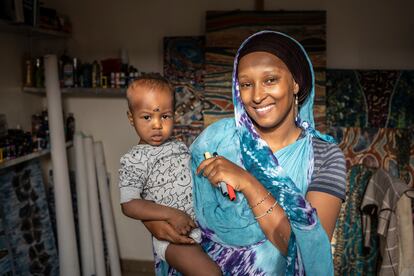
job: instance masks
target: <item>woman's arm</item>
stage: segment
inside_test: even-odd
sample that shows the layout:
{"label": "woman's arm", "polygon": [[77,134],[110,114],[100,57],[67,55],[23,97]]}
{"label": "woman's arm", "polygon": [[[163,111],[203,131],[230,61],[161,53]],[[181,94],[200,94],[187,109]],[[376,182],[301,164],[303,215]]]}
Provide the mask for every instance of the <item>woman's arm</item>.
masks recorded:
{"label": "woman's arm", "polygon": [[[266,236],[283,254],[287,255],[288,244],[290,237],[291,229],[289,221],[284,211],[258,180],[248,172],[235,164],[222,157],[218,157],[204,160],[197,169],[197,173],[201,173],[209,179],[209,181],[215,185],[221,181],[225,182],[244,194],[262,230]],[[330,238],[331,237],[340,208],[341,200],[331,195],[320,192],[309,192],[307,198],[312,206],[316,209],[321,223]]]}
{"label": "woman's arm", "polygon": [[169,224],[165,221],[142,221],[145,226],[152,235],[159,240],[165,240],[175,244],[193,244],[196,242],[195,241],[187,236],[183,235],[181,235]]}
{"label": "woman's arm", "polygon": [[324,192],[309,191],[306,196],[307,201],[311,204],[311,206],[317,210],[317,214],[319,218],[320,222],[325,230],[330,240],[331,240],[335,227],[336,223],[341,207],[342,201],[337,197]]}
{"label": "woman's arm", "polygon": [[279,250],[282,254],[286,255],[287,253],[291,230],[289,220],[288,220],[284,211],[277,203],[273,196],[269,195],[267,191],[262,184],[257,181],[249,172],[245,184],[240,190],[245,196],[248,201],[257,220],[262,230],[266,236]]}
{"label": "woman's arm", "polygon": [[203,161],[197,169],[197,173],[201,173],[210,180],[209,181],[215,185],[220,182],[223,181],[232,186],[234,189],[243,193],[252,209],[253,214],[258,217],[266,213],[271,207],[272,211],[262,217],[257,219],[262,230],[266,236],[282,253],[286,254],[290,235],[290,224],[282,208],[277,204],[275,200],[258,180],[248,172],[239,166],[221,156],[219,157],[211,158]]}

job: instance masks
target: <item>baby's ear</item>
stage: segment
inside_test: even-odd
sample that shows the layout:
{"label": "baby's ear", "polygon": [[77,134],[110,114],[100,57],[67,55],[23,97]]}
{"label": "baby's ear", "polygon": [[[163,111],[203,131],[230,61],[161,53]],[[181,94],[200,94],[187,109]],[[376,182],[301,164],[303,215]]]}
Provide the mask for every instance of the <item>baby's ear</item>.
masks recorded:
{"label": "baby's ear", "polygon": [[132,126],[134,126],[134,123],[132,113],[129,111],[127,111],[127,116],[129,121]]}

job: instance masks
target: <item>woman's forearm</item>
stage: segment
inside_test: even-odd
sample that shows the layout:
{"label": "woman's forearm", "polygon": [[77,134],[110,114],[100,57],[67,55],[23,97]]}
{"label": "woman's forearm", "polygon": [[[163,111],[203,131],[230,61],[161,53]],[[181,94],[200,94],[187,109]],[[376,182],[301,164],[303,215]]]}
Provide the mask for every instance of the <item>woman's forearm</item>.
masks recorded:
{"label": "woman's forearm", "polygon": [[285,255],[287,254],[288,244],[291,230],[289,222],[283,210],[279,205],[271,194],[269,194],[262,184],[257,181],[254,177],[250,175],[242,191],[248,201],[252,211],[266,237]]}

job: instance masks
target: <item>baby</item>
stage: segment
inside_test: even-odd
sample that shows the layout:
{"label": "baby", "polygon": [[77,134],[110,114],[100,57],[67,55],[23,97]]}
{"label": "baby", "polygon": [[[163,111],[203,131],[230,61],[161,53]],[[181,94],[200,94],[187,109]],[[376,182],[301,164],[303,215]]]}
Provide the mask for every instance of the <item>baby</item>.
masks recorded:
{"label": "baby", "polygon": [[[193,220],[194,216],[192,201],[192,184],[190,164],[190,153],[185,144],[171,138],[174,122],[174,92],[167,80],[158,75],[145,75],[132,82],[127,91],[127,98],[129,109],[127,113],[129,122],[135,129],[140,139],[138,145],[134,146],[121,158],[120,179],[119,183],[122,211],[127,216],[138,220],[167,221],[180,235],[188,235],[197,242],[201,241],[201,233]],[[156,258],[167,261],[169,265],[185,275],[221,275],[219,268],[202,249],[199,244],[173,244],[166,241],[161,241],[153,237],[153,247]]]}

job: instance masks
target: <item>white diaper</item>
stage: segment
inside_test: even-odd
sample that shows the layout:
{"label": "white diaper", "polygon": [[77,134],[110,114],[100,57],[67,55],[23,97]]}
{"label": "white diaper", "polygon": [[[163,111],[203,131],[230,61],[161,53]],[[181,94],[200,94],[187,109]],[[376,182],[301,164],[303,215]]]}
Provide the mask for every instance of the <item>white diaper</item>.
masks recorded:
{"label": "white diaper", "polygon": [[[157,238],[153,237],[153,244],[154,252],[156,255],[157,256],[164,261],[166,261],[165,254],[167,248],[170,243],[171,242],[155,239]],[[198,228],[194,228],[190,233],[189,237],[191,237],[195,242],[200,243],[201,243],[202,238],[201,237],[201,230]]]}

